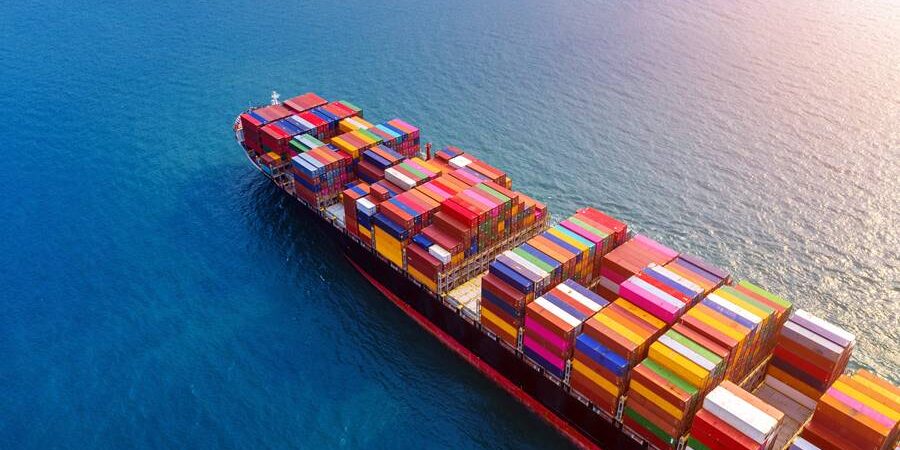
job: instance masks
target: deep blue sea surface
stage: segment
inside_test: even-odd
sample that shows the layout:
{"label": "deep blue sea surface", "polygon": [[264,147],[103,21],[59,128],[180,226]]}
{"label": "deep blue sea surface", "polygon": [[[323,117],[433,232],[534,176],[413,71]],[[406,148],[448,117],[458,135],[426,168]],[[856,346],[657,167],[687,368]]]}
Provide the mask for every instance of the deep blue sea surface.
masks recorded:
{"label": "deep blue sea surface", "polygon": [[35,0],[0,4],[0,147],[5,155],[0,171],[0,448],[561,448],[568,442],[415,325],[356,274],[321,227],[309,227],[299,210],[251,168],[233,141],[233,116],[250,104],[266,103],[273,88],[288,96],[310,90],[359,103],[374,120],[402,117],[423,128],[424,138],[438,145],[455,144],[510,172],[516,187],[548,203],[557,218],[592,204],[679,250],[692,252],[773,290],[861,335],[854,361],[900,384],[900,84],[900,5],[894,1],[503,1],[308,2]]}

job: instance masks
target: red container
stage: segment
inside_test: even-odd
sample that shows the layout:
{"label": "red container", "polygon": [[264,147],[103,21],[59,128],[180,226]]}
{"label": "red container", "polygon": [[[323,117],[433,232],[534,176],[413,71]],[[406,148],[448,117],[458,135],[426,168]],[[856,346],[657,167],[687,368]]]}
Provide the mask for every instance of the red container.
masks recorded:
{"label": "red container", "polygon": [[708,411],[702,409],[696,413],[690,432],[693,437],[712,450],[756,450],[760,448],[760,445],[725,422],[719,419]]}
{"label": "red container", "polygon": [[352,110],[340,103],[333,102],[324,105],[320,108],[335,116],[340,120],[349,117],[354,116],[357,114]]}
{"label": "red container", "polygon": [[462,251],[462,242],[454,237],[449,235],[433,225],[430,225],[422,229],[422,233],[430,240],[443,248],[452,254],[456,254]]}
{"label": "red container", "polygon": [[324,105],[328,102],[314,93],[310,92],[289,99],[284,101],[283,104],[295,112],[303,112],[318,106]]}
{"label": "red container", "polygon": [[274,152],[280,155],[285,155],[289,148],[289,143],[293,135],[284,130],[275,123],[271,123],[262,127],[260,131],[260,135],[263,152]]}
{"label": "red container", "polygon": [[262,150],[259,135],[259,128],[265,123],[250,115],[245,113],[240,115],[240,119],[244,138],[244,144],[258,154],[262,154]]}

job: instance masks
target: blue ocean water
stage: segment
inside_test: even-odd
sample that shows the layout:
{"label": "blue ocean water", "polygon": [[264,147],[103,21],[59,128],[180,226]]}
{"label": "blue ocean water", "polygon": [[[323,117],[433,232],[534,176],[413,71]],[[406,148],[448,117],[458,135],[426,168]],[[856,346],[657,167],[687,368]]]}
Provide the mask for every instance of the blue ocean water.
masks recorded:
{"label": "blue ocean water", "polygon": [[231,120],[245,106],[266,102],[272,88],[289,95],[310,90],[360,104],[373,119],[406,118],[438,145],[455,144],[510,172],[516,187],[548,203],[557,217],[592,204],[679,250],[695,253],[775,291],[861,335],[854,361],[900,384],[900,270],[898,266],[900,179],[900,7],[892,1],[678,2],[549,1],[243,2],[234,0],[133,2],[41,0],[0,4],[0,134],[6,157],[0,168],[0,298],[0,448],[560,448],[566,441],[421,330],[357,275],[322,229],[303,222],[301,212],[251,169],[233,142]]}

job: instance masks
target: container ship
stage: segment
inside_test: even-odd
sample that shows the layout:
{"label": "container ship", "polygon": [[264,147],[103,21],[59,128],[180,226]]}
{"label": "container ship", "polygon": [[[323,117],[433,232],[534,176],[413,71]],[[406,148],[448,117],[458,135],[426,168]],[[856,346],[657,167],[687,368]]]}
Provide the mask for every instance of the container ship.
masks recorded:
{"label": "container ship", "polygon": [[273,92],[272,103],[243,111],[234,122],[235,137],[251,163],[286,195],[305,205],[309,221],[330,230],[354,268],[389,300],[425,330],[581,448],[610,450],[651,448],[682,450],[788,449],[856,450],[897,449],[900,432],[900,389],[867,370],[845,373],[857,336],[792,305],[790,301],[693,255],[685,254],[629,229],[628,225],[596,209],[585,206],[569,217],[551,219],[547,206],[514,189],[509,175],[468,151],[449,145],[433,152],[430,144],[420,145],[420,129],[399,118],[375,122],[352,102],[327,100],[310,92],[283,101]]}

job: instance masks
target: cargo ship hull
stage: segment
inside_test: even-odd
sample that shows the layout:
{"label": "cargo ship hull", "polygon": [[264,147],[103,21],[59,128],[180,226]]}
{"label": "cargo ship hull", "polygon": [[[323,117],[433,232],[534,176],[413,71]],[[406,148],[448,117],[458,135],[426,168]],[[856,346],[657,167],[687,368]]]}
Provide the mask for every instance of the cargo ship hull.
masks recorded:
{"label": "cargo ship hull", "polygon": [[499,340],[484,332],[477,323],[470,322],[457,312],[447,307],[432,293],[399,274],[391,267],[358,242],[342,234],[341,242],[345,254],[351,263],[366,279],[392,302],[450,349],[475,367],[533,412],[541,417],[579,447],[597,449],[640,449],[645,447],[623,432],[612,418],[600,415],[571,395],[564,383],[556,384]]}
{"label": "cargo ship hull", "polygon": [[[613,418],[595,410],[571,393],[566,385],[545,375],[538,367],[528,363],[521,353],[501,341],[482,328],[478,322],[465,317],[458,311],[445,305],[437,295],[406,277],[367,246],[340,229],[340,233],[332,233],[338,239],[345,257],[361,275],[390,301],[452,351],[465,360],[580,448],[611,450],[627,450],[648,448],[633,434],[626,434]],[[303,204],[304,220],[312,220],[334,232],[337,227],[318,212]],[[250,162],[277,187],[281,189],[255,162],[247,153]]]}

